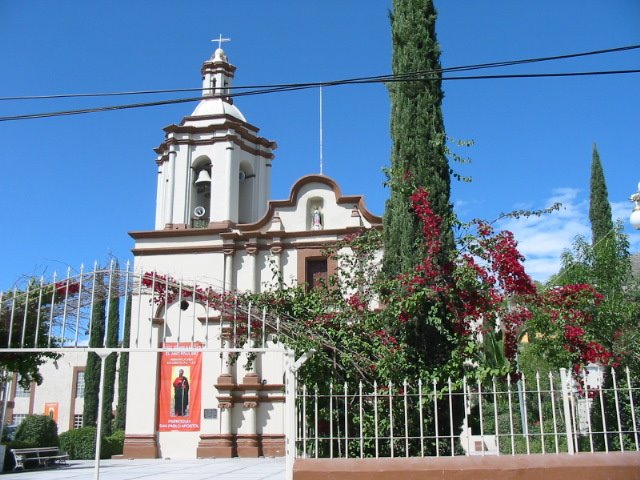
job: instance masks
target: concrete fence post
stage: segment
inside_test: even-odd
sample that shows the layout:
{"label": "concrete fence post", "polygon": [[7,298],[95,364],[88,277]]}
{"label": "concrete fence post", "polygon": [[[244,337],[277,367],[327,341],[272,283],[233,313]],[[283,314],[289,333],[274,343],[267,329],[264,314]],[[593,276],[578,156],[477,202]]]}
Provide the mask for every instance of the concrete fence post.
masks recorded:
{"label": "concrete fence post", "polygon": [[572,424],[571,399],[572,389],[570,388],[571,376],[567,374],[567,368],[561,368],[560,370],[562,398],[567,444],[568,453],[572,455],[575,453],[573,437]]}

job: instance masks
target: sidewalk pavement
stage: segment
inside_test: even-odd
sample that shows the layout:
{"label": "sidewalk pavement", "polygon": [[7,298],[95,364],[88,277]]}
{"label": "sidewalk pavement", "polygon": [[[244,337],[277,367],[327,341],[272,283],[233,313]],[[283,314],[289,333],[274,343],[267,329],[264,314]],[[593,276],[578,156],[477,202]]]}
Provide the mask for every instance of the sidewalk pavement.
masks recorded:
{"label": "sidewalk pavement", "polygon": [[[203,480],[207,479],[226,480],[285,480],[285,458],[232,458],[225,459],[164,460],[160,459],[144,460],[102,460],[100,464],[100,480],[131,480],[135,479],[172,480]],[[5,473],[1,475],[2,480],[37,480],[90,479],[94,478],[94,462],[83,460],[70,460],[68,466],[63,466],[45,469],[29,469],[18,472]]]}

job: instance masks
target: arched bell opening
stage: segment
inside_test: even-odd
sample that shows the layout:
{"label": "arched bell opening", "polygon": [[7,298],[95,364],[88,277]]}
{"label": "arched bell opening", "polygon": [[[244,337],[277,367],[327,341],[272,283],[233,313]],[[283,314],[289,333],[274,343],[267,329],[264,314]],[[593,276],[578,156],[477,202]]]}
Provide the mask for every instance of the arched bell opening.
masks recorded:
{"label": "arched bell opening", "polygon": [[204,228],[209,225],[210,217],[211,190],[212,180],[212,167],[210,159],[206,157],[201,157],[194,162],[192,167],[193,171],[193,175],[190,216],[192,228]]}
{"label": "arched bell opening", "polygon": [[256,177],[254,170],[249,162],[242,162],[239,167],[238,210],[238,223],[250,223],[254,220],[253,216],[254,200],[256,185],[255,183]]}

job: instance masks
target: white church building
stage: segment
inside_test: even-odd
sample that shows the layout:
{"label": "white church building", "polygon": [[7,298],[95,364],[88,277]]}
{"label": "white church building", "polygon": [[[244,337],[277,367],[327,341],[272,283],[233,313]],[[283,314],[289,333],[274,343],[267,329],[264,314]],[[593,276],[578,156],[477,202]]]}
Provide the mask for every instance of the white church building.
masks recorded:
{"label": "white church building", "polygon": [[[278,287],[273,278],[312,286],[336,271],[336,264],[322,252],[347,235],[364,229],[381,228],[382,219],[368,211],[361,195],[344,195],[334,180],[322,175],[308,175],[295,182],[287,199],[269,200],[276,143],[259,135],[259,129],[251,124],[234,104],[229,89],[236,70],[220,47],[202,66],[203,96],[193,113],[177,124],[166,127],[164,141],[156,148],[157,180],[155,230],[130,232],[134,241],[135,272],[156,272],[199,284],[216,285],[221,291],[254,292]],[[126,430],[124,458],[171,458],[284,456],[284,416],[283,354],[275,352],[265,354],[249,368],[240,359],[231,367],[218,352],[204,352],[182,356],[169,353],[138,353],[130,355]],[[159,303],[149,314],[150,297],[134,296],[131,347],[137,337],[153,339],[151,347],[178,347],[185,341],[198,342],[205,338],[225,342],[224,319],[210,314],[202,304],[190,302]]]}

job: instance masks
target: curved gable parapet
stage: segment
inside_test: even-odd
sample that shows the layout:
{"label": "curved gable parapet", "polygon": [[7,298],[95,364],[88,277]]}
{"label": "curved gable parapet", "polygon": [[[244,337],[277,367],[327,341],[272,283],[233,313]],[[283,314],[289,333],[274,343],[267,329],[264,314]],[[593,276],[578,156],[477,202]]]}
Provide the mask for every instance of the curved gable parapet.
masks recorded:
{"label": "curved gable parapet", "polygon": [[297,180],[292,187],[290,193],[289,198],[285,200],[273,200],[269,201],[267,211],[263,217],[255,223],[238,225],[237,228],[241,231],[258,231],[270,223],[278,209],[294,207],[298,204],[299,198],[304,187],[314,184],[314,183],[326,186],[333,192],[338,205],[351,204],[357,205],[361,215],[374,227],[382,225],[382,218],[372,213],[367,209],[362,195],[343,195],[341,190],[336,181],[329,177],[317,174],[313,174],[304,176]]}

